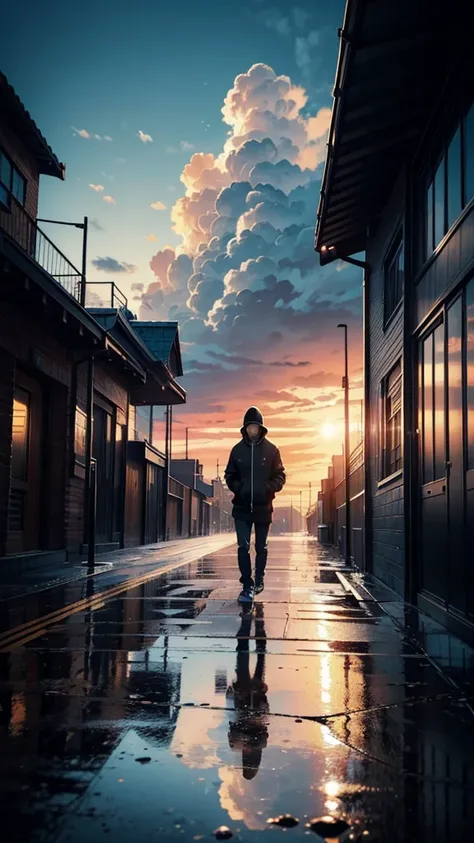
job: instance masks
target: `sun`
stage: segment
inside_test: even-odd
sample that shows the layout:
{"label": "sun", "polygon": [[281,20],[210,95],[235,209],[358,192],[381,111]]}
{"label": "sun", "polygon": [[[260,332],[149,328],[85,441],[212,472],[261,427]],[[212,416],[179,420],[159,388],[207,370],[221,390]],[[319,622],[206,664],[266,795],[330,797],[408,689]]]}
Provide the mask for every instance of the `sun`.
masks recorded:
{"label": "sun", "polygon": [[321,433],[324,438],[329,439],[334,438],[337,432],[337,427],[333,424],[328,422],[323,425],[321,429]]}

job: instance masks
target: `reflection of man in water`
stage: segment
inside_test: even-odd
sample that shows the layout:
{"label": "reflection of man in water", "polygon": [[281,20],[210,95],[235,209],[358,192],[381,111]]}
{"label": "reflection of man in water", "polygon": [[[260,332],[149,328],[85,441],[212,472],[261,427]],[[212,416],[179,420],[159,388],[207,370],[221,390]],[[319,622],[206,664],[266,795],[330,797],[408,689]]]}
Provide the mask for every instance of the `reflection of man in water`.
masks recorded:
{"label": "reflection of man in water", "polygon": [[261,761],[263,749],[267,747],[268,735],[267,731],[269,707],[266,694],[269,689],[265,683],[265,665],[266,637],[263,613],[263,604],[257,603],[255,607],[255,632],[257,656],[257,662],[253,677],[250,673],[250,660],[249,641],[253,614],[252,610],[244,610],[241,615],[242,621],[237,637],[236,680],[227,691],[227,697],[233,696],[237,719],[230,723],[228,737],[230,749],[242,751],[242,774],[247,781],[256,777]]}

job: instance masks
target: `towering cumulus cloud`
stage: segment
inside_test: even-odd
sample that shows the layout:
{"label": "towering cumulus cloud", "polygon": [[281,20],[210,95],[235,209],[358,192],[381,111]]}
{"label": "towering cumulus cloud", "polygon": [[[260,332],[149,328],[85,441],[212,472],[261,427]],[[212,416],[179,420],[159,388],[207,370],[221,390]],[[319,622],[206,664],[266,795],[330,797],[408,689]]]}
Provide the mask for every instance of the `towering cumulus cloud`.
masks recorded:
{"label": "towering cumulus cloud", "polygon": [[220,155],[194,153],[181,176],[187,193],[175,203],[171,213],[174,230],[182,238],[178,249],[167,247],[152,258],[150,266],[156,278],[142,297],[141,317],[148,318],[179,318],[182,341],[202,346],[217,345],[234,352],[251,347],[262,354],[278,344],[282,352],[298,339],[312,338],[327,318],[327,309],[344,306],[357,309],[354,292],[347,288],[347,274],[332,267],[320,270],[313,246],[314,223],[330,113],[326,107],[310,117],[305,112],[307,94],[286,76],[278,76],[269,66],[258,64],[236,78],[223,103],[222,116],[230,131]]}

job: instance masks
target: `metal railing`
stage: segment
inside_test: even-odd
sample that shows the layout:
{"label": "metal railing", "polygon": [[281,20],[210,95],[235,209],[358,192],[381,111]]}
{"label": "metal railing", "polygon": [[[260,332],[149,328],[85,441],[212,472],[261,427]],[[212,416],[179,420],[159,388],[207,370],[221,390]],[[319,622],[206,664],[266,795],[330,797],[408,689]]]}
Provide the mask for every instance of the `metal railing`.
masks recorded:
{"label": "metal railing", "polygon": [[80,302],[84,281],[82,274],[65,256],[44,233],[38,226],[36,222],[12,195],[10,211],[0,211],[0,228],[32,259],[49,275],[74,298]]}
{"label": "metal railing", "polygon": [[[85,304],[86,308],[101,308],[128,309],[128,300],[114,282],[94,282],[88,281],[86,285],[86,297]],[[98,291],[96,288],[100,288]]]}

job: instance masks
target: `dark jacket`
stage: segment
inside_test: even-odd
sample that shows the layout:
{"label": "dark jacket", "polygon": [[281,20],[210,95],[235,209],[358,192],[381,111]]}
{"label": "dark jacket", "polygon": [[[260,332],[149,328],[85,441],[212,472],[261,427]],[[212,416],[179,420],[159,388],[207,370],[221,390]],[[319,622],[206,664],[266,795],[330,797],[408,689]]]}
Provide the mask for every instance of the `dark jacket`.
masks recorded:
{"label": "dark jacket", "polygon": [[[255,523],[268,523],[272,522],[273,502],[275,496],[283,487],[286,481],[285,471],[278,448],[266,438],[267,430],[263,423],[263,416],[257,408],[250,408],[246,413],[241,431],[242,441],[235,445],[231,452],[225,474],[225,480],[229,489],[234,493],[232,514],[235,519]],[[261,429],[260,438],[255,442],[250,442],[244,427],[253,422],[259,424]]]}

